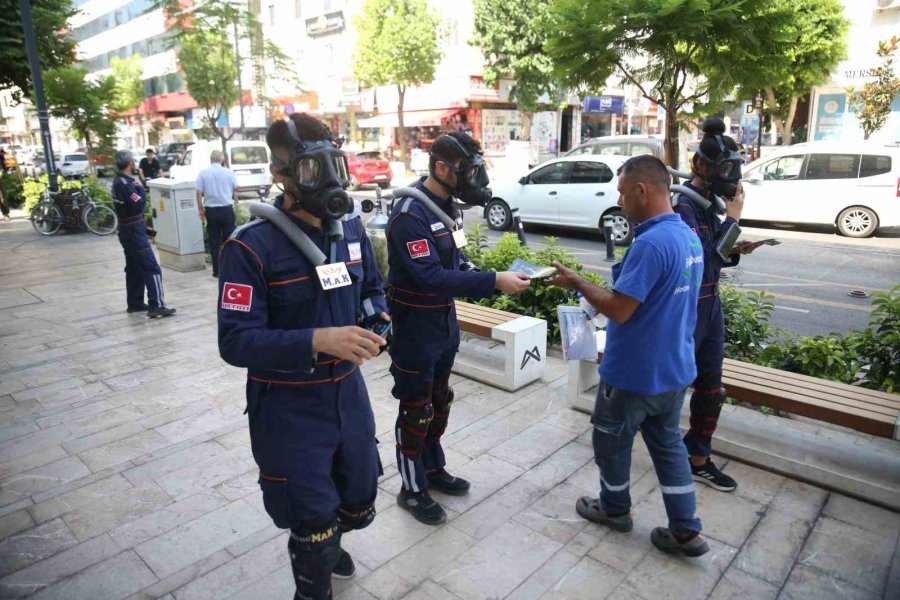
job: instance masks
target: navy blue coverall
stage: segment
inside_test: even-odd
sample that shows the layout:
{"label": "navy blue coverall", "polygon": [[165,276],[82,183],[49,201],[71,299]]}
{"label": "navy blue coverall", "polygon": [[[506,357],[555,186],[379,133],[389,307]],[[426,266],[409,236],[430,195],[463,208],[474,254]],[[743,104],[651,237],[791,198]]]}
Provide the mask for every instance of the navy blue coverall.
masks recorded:
{"label": "navy blue coverall", "polygon": [[[329,355],[313,353],[312,338],[316,328],[365,325],[387,311],[381,278],[376,267],[372,247],[359,218],[342,221],[344,239],[331,238],[324,232],[288,215],[326,255],[328,264],[345,263],[353,285],[323,291],[313,263],[276,227],[266,220],[256,220],[236,230],[223,246],[220,257],[218,322],[220,354],[227,363],[248,369],[246,396],[252,452],[258,467],[265,509],[278,527],[292,530],[289,546],[296,577],[304,577],[329,586],[341,533],[368,525],[374,516],[374,503],[381,467],[376,445],[374,417],[361,371],[352,363]],[[330,591],[318,586],[314,597],[330,597]],[[275,202],[280,208],[283,196]]]}
{"label": "navy blue coverall", "polygon": [[[722,268],[738,265],[740,255],[731,255],[726,263],[716,252],[716,245],[721,237],[735,220],[729,216],[722,220],[713,211],[700,208],[687,196],[679,195],[675,210],[700,239],[703,249],[703,279],[698,301],[697,322],[694,335],[697,378],[694,382],[690,405],[690,427],[684,439],[688,452],[691,456],[710,456],[712,439],[726,394],[722,384],[722,372],[724,356],[724,322],[718,287]],[[685,184],[702,195],[703,191],[693,186]]]}
{"label": "navy blue coverall", "polygon": [[[398,465],[405,489],[416,493],[427,491],[426,473],[446,466],[440,439],[446,428],[454,392],[447,384],[460,340],[454,297],[484,298],[494,294],[496,275],[492,272],[459,271],[462,255],[454,243],[452,233],[424,204],[412,198],[402,198],[395,203],[386,230],[389,261],[389,296],[393,328],[393,340],[389,349],[392,360],[391,371],[394,378],[392,393],[401,403],[395,429]],[[425,188],[423,179],[414,186],[425,193],[452,219],[458,213],[449,200],[440,199]]]}
{"label": "navy blue coverall", "polygon": [[118,238],[124,250],[126,263],[125,269],[128,308],[140,308],[144,303],[144,291],[146,287],[148,305],[152,308],[165,306],[165,297],[160,267],[154,254],[147,235],[144,214],[146,199],[145,189],[130,176],[120,172],[114,179],[112,186],[112,194],[114,206],[119,221]]}

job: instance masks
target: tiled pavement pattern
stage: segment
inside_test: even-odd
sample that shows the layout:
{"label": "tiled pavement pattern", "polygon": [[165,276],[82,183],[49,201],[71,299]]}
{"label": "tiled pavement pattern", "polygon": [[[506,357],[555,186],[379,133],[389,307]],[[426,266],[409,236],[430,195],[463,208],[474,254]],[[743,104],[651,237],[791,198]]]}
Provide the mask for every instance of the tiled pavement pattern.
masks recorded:
{"label": "tiled pavement pattern", "polygon": [[[115,237],[101,238],[86,234],[41,238],[21,219],[0,227],[0,597],[79,600],[164,598],[168,600],[291,598],[292,584],[284,534],[273,526],[263,510],[244,417],[244,373],[222,363],[216,351],[215,282],[208,273],[163,272],[168,300],[179,309],[177,317],[154,321],[125,313],[123,258]],[[399,485],[390,433],[396,414],[386,356],[364,367],[375,412],[385,467],[374,525],[344,538],[359,567],[355,578],[336,583],[336,598],[435,600],[511,598],[632,599],[900,599],[899,514],[734,462],[721,461],[741,485],[733,495],[700,488],[697,501],[712,551],[700,560],[672,559],[650,547],[649,529],[666,522],[657,482],[644,446],[637,443],[632,476],[636,526],[632,534],[617,534],[579,519],[573,508],[576,497],[598,491],[587,419],[565,406],[565,364],[551,358],[547,381],[511,394],[454,376],[456,399],[446,440],[451,471],[473,481],[469,496],[443,499],[450,521],[439,528],[419,524],[394,504]]]}

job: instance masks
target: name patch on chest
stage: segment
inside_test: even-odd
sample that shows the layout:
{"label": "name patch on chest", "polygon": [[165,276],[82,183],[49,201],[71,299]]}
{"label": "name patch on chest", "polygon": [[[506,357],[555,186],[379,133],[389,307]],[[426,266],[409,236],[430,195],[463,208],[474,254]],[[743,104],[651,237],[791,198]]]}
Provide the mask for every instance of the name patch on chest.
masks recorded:
{"label": "name patch on chest", "polygon": [[348,246],[350,260],[359,260],[362,258],[361,243],[359,242],[355,242],[353,243],[349,243]]}
{"label": "name patch on chest", "polygon": [[226,281],[223,288],[221,303],[221,308],[227,310],[231,310],[243,312],[249,312],[251,309],[253,288],[249,285],[231,283]]}
{"label": "name patch on chest", "polygon": [[445,225],[441,222],[435,222],[437,223],[432,223],[430,226],[432,232],[438,231],[442,229],[445,229]]}
{"label": "name patch on chest", "polygon": [[430,251],[427,240],[423,239],[421,240],[411,241],[406,243],[409,254],[411,258],[415,259],[417,258],[430,256]]}
{"label": "name patch on chest", "polygon": [[351,285],[352,281],[345,263],[341,263],[321,265],[316,267],[316,270],[322,289],[326,291]]}

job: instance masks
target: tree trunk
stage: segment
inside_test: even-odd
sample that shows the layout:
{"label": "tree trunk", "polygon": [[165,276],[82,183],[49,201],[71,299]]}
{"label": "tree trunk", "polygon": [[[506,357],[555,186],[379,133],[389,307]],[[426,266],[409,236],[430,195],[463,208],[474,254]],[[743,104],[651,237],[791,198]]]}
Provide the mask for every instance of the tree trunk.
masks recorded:
{"label": "tree trunk", "polygon": [[525,141],[531,141],[531,130],[533,121],[533,117],[534,113],[531,111],[522,111],[522,128],[520,136],[520,140]]}
{"label": "tree trunk", "polygon": [[83,130],[80,132],[84,141],[85,147],[88,163],[88,172],[91,176],[95,176],[94,168],[93,153],[93,149],[90,136],[90,132],[86,130]]}
{"label": "tree trunk", "polygon": [[665,161],[667,165],[673,168],[678,168],[678,152],[679,148],[678,137],[678,127],[677,112],[671,102],[667,102],[665,108],[666,115],[664,148],[665,150]]}
{"label": "tree trunk", "polygon": [[398,133],[400,148],[401,159],[403,162],[407,171],[410,170],[410,159],[408,151],[408,137],[404,127],[404,118],[403,109],[406,86],[397,83],[398,97]]}

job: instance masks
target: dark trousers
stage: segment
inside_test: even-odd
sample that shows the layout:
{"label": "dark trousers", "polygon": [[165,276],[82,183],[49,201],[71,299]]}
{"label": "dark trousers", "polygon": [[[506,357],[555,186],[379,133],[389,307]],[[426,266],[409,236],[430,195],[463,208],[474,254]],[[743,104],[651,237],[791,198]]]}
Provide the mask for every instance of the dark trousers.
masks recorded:
{"label": "dark trousers", "polygon": [[690,427],[684,439],[688,452],[691,456],[709,456],[711,452],[711,443],[726,395],[721,383],[724,354],[724,320],[719,296],[699,301],[698,308],[697,323],[694,336],[697,377],[693,384],[693,391],[690,402]]}
{"label": "dark trousers", "polygon": [[146,288],[148,306],[153,307],[165,306],[165,299],[160,268],[146,234],[146,225],[141,222],[133,225],[120,226],[118,233],[119,240],[124,250],[126,264],[125,268],[126,278],[127,302],[128,308],[136,308],[144,303],[144,293]]}
{"label": "dark trousers", "polygon": [[224,206],[222,207],[209,207],[204,209],[207,223],[207,230],[209,237],[213,273],[218,275],[218,266],[219,254],[222,245],[231,235],[235,228],[235,218],[233,206]]}

